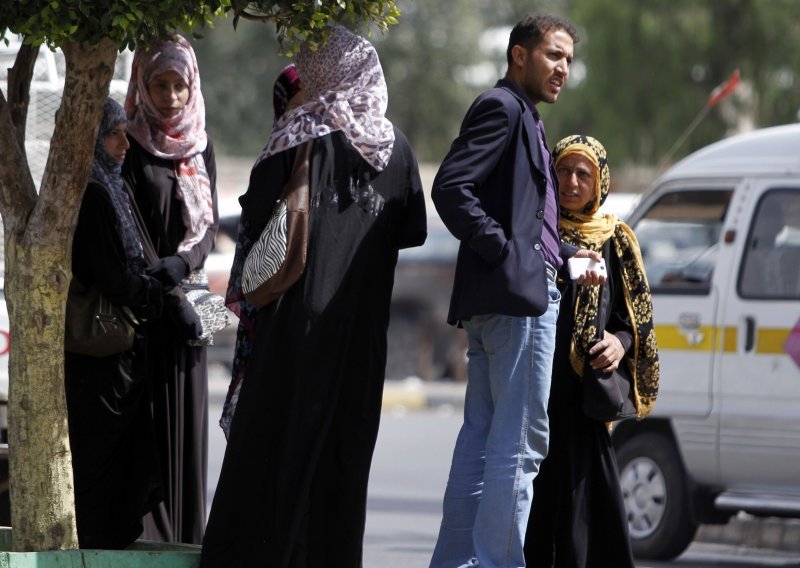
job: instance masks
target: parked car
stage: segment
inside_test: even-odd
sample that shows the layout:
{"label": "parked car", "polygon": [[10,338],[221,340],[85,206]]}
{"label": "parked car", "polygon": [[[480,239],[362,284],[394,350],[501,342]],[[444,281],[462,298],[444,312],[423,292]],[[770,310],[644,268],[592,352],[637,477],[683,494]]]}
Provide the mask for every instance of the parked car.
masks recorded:
{"label": "parked car", "polygon": [[740,510],[759,516],[800,517],[800,249],[800,124],[763,129],[718,142],[685,158],[661,176],[644,195],[629,220],[639,240],[653,296],[655,326],[661,361],[661,388],[652,414],[642,421],[623,421],[613,431],[634,553],[640,558],[667,559],[680,555],[692,541],[699,523],[723,523]]}
{"label": "parked car", "polygon": [[459,243],[449,232],[433,210],[428,217],[428,237],[422,246],[404,249],[399,252],[395,275],[388,333],[387,378],[400,379],[412,376],[427,380],[446,379],[466,380],[466,340],[463,333],[446,323]]}

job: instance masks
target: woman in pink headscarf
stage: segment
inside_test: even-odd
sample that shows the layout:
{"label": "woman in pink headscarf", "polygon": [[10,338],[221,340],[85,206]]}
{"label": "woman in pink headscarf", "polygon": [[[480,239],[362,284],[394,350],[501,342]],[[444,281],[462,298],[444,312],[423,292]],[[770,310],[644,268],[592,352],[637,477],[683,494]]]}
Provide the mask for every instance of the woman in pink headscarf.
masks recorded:
{"label": "woman in pink headscarf", "polygon": [[[136,50],[125,104],[130,145],[123,167],[123,176],[132,188],[147,231],[159,257],[146,270],[169,290],[203,283],[203,263],[213,246],[218,224],[216,189],[216,168],[213,147],[205,129],[205,110],[196,58],[189,41],[175,34],[170,40],[157,43],[149,50]],[[196,315],[180,292],[167,296],[166,317],[148,333],[149,372],[154,382],[154,412],[159,441],[164,499],[160,507],[145,519],[144,538],[172,542],[199,543],[202,539],[206,513],[206,494],[208,398],[206,348],[199,339],[202,330]]]}

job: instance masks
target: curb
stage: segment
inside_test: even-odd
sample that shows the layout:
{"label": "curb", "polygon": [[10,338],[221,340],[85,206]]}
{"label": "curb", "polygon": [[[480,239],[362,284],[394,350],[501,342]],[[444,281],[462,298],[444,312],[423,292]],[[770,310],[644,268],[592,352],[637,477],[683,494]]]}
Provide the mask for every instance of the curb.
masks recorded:
{"label": "curb", "polygon": [[424,381],[416,377],[409,377],[401,380],[388,380],[384,382],[383,405],[383,410],[395,411],[414,410],[442,407],[463,408],[466,383]]}
{"label": "curb", "polygon": [[736,515],[725,525],[701,525],[694,540],[702,542],[742,546],[753,548],[800,552],[800,519],[770,517],[760,518],[741,512]]}

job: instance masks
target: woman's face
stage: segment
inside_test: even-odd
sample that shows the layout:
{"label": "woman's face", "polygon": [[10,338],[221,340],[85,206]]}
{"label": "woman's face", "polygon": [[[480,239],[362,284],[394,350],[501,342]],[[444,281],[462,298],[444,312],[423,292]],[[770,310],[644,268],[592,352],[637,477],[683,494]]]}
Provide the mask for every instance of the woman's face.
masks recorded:
{"label": "woman's face", "polygon": [[108,153],[117,163],[122,164],[126,155],[126,151],[130,146],[130,145],[126,136],[126,127],[124,124],[120,124],[105,134],[104,139],[105,148]]}
{"label": "woman's face", "polygon": [[583,213],[586,206],[595,196],[595,169],[593,163],[583,155],[577,154],[570,154],[565,156],[560,160],[556,170],[559,183],[559,201],[562,208],[575,213]]}
{"label": "woman's face", "polygon": [[174,71],[166,71],[166,72],[153,76],[148,83],[148,92],[158,110],[167,118],[171,118],[178,114],[187,104],[189,97],[189,87],[180,75]]}

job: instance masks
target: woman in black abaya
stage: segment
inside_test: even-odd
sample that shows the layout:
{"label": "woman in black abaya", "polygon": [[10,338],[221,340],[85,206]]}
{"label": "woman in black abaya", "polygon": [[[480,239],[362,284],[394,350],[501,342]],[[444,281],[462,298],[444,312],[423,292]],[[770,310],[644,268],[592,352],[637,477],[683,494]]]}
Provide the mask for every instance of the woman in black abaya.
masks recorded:
{"label": "woman in black abaya", "polygon": [[213,567],[273,566],[278,567],[360,567],[366,514],[367,483],[379,422],[386,357],[386,334],[397,249],[421,244],[426,237],[424,198],[415,159],[407,140],[384,116],[387,102],[386,86],[375,49],[365,40],[340,27],[332,27],[330,40],[316,51],[301,50],[295,61],[307,102],[281,116],[260,160],[254,165],[247,194],[242,197],[242,225],[249,227],[251,241],[258,237],[291,170],[297,145],[312,139],[310,220],[307,264],[303,276],[283,297],[258,311],[254,344],[233,419],[225,457],[204,541],[201,565]]}
{"label": "woman in black abaya", "polygon": [[[167,41],[156,42],[152,48],[136,50],[125,107],[130,122],[129,133],[130,148],[123,167],[123,175],[133,190],[148,235],[158,257],[146,270],[171,290],[188,279],[198,283],[204,279],[203,265],[213,247],[218,225],[215,160],[213,146],[205,130],[205,110],[196,58],[190,42],[176,34]],[[199,320],[181,294],[169,294],[164,317],[149,333],[149,372],[154,382],[154,408],[165,497],[159,508],[145,519],[144,539],[200,544],[206,517],[208,429],[208,379],[206,346],[197,341],[202,331]]]}
{"label": "woman in black abaya", "polygon": [[[534,482],[534,499],[526,532],[525,555],[527,566],[569,568],[634,568],[634,563],[628,535],[627,519],[619,483],[616,458],[607,424],[585,416],[582,410],[582,380],[585,364],[608,373],[625,364],[631,371],[637,414],[641,419],[651,411],[658,391],[659,364],[652,318],[652,301],[636,237],[626,224],[614,216],[597,212],[609,192],[610,174],[605,149],[595,138],[582,135],[573,135],[561,140],[552,153],[559,184],[560,230],[562,241],[601,253],[606,261],[608,278],[602,286],[577,286],[574,281],[558,280],[562,296],[558,320],[552,382],[548,411],[550,426],[550,448]],[[606,295],[609,307],[602,322],[603,339],[591,348],[590,343],[597,336],[598,310],[601,294]]]}
{"label": "woman in black abaya", "polygon": [[[142,328],[138,328],[132,350],[104,357],[65,352],[65,385],[73,466],[78,537],[81,548],[123,549],[132,543],[142,531],[142,517],[162,499],[151,404],[151,385],[146,372],[146,346]],[[128,145],[125,133],[127,120],[120,104],[108,98],[99,130],[89,182],[82,202],[72,248],[73,277],[86,287],[95,287],[115,305],[129,307],[141,320],[158,318],[162,306],[162,287],[156,279],[146,275],[142,246],[120,172]]]}

